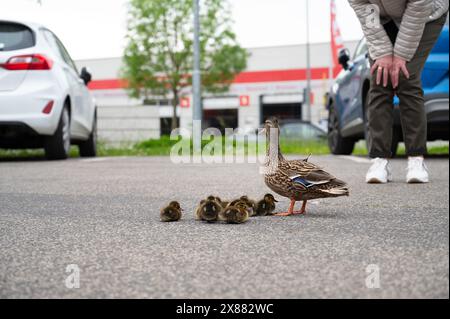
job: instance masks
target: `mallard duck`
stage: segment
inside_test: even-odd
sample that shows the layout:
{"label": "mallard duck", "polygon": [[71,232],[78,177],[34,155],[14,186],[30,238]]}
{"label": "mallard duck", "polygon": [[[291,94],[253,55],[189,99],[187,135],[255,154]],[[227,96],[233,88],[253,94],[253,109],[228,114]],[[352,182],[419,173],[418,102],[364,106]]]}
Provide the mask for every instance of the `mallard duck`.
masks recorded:
{"label": "mallard duck", "polygon": [[272,215],[274,210],[276,206],[275,203],[278,202],[274,197],[272,194],[266,194],[263,199],[262,199],[256,203],[256,207],[255,212],[256,212],[256,216],[267,216]]}
{"label": "mallard duck", "polygon": [[182,211],[183,211],[178,201],[173,201],[169,203],[169,205],[161,209],[160,214],[160,218],[162,222],[172,222],[180,220],[182,216]]}
{"label": "mallard duck", "polygon": [[240,224],[246,222],[249,218],[248,212],[246,208],[246,204],[244,202],[240,201],[238,202],[237,202],[235,206],[229,206],[220,212],[219,216],[219,220],[224,221],[231,224]]}
{"label": "mallard duck", "polygon": [[196,218],[197,220],[201,220],[209,222],[213,222],[217,221],[219,213],[221,212],[223,208],[222,207],[215,197],[211,196],[209,196],[206,200],[202,200],[196,210]]}
{"label": "mallard duck", "polygon": [[[323,198],[345,196],[349,196],[349,189],[346,183],[336,178],[318,166],[309,162],[309,158],[302,160],[286,160],[282,155],[279,143],[279,125],[277,119],[270,119],[265,122],[264,129],[266,133],[268,145],[267,152],[267,157],[265,165],[265,183],[271,190],[278,194],[291,200],[290,206],[287,212],[275,214],[279,216],[287,216],[295,214],[304,214],[306,211],[306,205],[308,200]],[[295,201],[304,201],[300,211],[294,211]]]}

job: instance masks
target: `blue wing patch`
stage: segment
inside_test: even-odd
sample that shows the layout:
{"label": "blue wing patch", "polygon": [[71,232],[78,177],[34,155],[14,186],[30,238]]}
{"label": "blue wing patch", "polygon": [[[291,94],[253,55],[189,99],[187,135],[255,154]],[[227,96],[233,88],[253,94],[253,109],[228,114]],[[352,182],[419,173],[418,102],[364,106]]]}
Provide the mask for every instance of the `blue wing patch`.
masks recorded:
{"label": "blue wing patch", "polygon": [[301,185],[307,188],[309,188],[315,185],[316,184],[314,184],[303,178],[299,177],[296,177],[292,179],[293,182]]}

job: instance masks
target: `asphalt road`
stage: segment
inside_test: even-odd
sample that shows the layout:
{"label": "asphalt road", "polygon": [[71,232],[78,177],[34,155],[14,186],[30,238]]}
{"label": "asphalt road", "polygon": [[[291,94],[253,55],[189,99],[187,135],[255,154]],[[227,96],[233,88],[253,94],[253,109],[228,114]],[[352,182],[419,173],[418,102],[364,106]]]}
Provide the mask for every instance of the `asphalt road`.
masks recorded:
{"label": "asphalt road", "polygon": [[[261,197],[267,190],[255,164],[213,165],[173,165],[168,158],[105,158],[90,160],[74,159],[60,162],[32,161],[0,161],[0,298],[136,298],[384,298],[449,298],[449,159],[432,159],[428,162],[433,182],[427,185],[408,185],[404,184],[405,160],[394,160],[395,181],[388,185],[366,185],[362,179],[369,164],[365,159],[324,156],[311,159],[350,184],[351,197],[323,200],[308,205],[308,215],[292,217],[259,217],[241,225],[205,224],[194,220],[193,211],[198,200],[210,194],[230,198],[245,194],[255,197]],[[162,223],[158,220],[160,207],[174,199],[179,200],[186,211],[182,221],[175,223]],[[80,270],[80,288],[74,289],[66,288],[67,268],[72,263]],[[278,197],[280,210],[287,210],[288,200]],[[379,277],[379,288],[368,287],[367,282],[376,284]]]}

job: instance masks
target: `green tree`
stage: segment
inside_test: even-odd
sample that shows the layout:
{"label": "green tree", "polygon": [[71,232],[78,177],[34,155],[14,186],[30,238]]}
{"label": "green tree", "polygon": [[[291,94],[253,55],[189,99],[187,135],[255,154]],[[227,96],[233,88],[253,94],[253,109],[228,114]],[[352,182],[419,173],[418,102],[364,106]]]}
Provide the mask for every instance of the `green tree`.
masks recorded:
{"label": "green tree", "polygon": [[[122,71],[124,77],[128,82],[129,96],[146,99],[153,97],[171,98],[173,109],[172,129],[178,127],[176,109],[183,89],[190,86],[192,82],[191,75],[193,63],[193,0],[131,0],[129,10],[127,40],[127,45],[124,56],[124,67]],[[227,91],[235,76],[246,68],[248,53],[237,43],[235,34],[232,30],[230,9],[226,0],[202,0],[200,17],[201,31],[200,35],[202,84],[205,90],[212,93],[222,93]]]}

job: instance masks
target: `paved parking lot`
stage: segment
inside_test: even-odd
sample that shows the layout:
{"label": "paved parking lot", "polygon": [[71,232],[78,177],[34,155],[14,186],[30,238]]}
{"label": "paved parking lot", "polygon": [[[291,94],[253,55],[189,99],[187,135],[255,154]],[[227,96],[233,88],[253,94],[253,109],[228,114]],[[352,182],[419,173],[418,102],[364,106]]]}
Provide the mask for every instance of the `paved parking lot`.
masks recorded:
{"label": "paved parking lot", "polygon": [[[199,199],[213,193],[227,199],[244,194],[259,198],[267,191],[256,165],[250,164],[220,165],[173,165],[168,158],[102,158],[90,160],[74,159],[60,162],[32,161],[0,161],[0,298],[102,297],[147,298],[296,298],[354,297],[449,298],[449,158],[428,161],[433,182],[427,185],[405,185],[405,160],[394,160],[395,182],[388,185],[366,185],[362,179],[369,164],[365,159],[324,156],[311,159],[351,184],[350,198],[322,200],[311,204],[307,216],[254,218],[244,225],[206,224],[194,221],[193,211]],[[158,219],[160,207],[173,199],[179,200],[186,211],[184,217],[179,223],[161,223]],[[66,267],[74,263],[80,271],[80,288],[72,289],[66,288]],[[379,269],[380,288],[371,289],[366,286],[367,276],[376,276]],[[283,198],[279,204],[280,209],[286,209],[289,201]]]}

